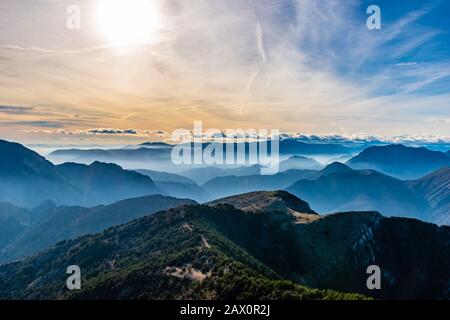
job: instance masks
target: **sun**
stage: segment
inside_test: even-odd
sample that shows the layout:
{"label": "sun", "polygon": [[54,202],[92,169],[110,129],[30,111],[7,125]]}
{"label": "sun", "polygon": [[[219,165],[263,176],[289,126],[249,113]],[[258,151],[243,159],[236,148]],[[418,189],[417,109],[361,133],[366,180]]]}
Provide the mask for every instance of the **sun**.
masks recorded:
{"label": "sun", "polygon": [[156,0],[98,0],[97,13],[97,20],[99,28],[102,34],[107,38],[109,43],[114,45],[123,46],[145,43],[153,41],[160,24],[160,18],[158,8],[156,4]]}

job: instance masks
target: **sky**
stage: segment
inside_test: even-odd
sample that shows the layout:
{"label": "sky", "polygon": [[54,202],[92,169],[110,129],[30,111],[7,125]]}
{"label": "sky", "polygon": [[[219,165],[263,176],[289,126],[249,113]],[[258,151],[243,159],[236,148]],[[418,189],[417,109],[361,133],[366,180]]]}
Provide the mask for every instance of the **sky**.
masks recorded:
{"label": "sky", "polygon": [[[0,138],[22,142],[67,145],[129,143],[135,141],[166,139],[174,129],[193,127],[194,121],[203,121],[204,128],[233,129],[276,129],[289,133],[353,136],[366,135],[389,136],[417,136],[450,139],[450,1],[328,0],[107,0],[71,0],[1,0],[0,5]],[[381,30],[368,30],[366,8],[377,4],[381,10],[382,26]],[[67,8],[73,4],[81,9],[81,29],[69,30]]]}

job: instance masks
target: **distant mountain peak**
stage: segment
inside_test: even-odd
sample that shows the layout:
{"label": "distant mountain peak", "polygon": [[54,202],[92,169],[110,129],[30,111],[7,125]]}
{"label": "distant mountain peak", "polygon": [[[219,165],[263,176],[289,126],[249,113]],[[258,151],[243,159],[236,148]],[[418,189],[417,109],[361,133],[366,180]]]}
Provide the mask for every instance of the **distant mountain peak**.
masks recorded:
{"label": "distant mountain peak", "polygon": [[124,169],[120,166],[114,163],[107,163],[98,161],[94,161],[88,166],[91,168],[103,168],[118,169],[122,170]]}
{"label": "distant mountain peak", "polygon": [[298,155],[294,155],[292,156],[291,155],[288,159],[288,160],[292,160],[307,159],[311,159],[304,156]]}
{"label": "distant mountain peak", "polygon": [[448,166],[439,169],[420,179],[418,180],[425,180],[432,177],[437,176],[449,176],[450,174],[450,166]]}
{"label": "distant mountain peak", "polygon": [[20,144],[3,140],[0,140],[0,173],[13,174],[28,172],[43,172],[47,173],[53,169],[53,164],[37,153],[27,148]]}
{"label": "distant mountain peak", "polygon": [[443,167],[450,166],[450,158],[447,154],[437,151],[433,151],[422,147],[420,148],[410,147],[398,145],[377,146],[369,147],[346,163],[354,169],[374,169],[401,179],[414,179],[428,174]]}
{"label": "distant mountain peak", "polygon": [[321,175],[327,175],[337,173],[343,173],[352,172],[353,170],[348,166],[342,163],[338,162],[333,162],[320,171]]}
{"label": "distant mountain peak", "polygon": [[150,147],[171,147],[173,146],[169,144],[164,142],[144,142],[146,143],[139,144],[139,146]]}
{"label": "distant mountain peak", "polygon": [[[371,146],[364,150],[355,158],[360,157],[377,154],[377,155],[381,152],[385,154],[390,153],[390,154],[395,153],[399,153],[403,154],[407,153],[412,154],[416,153],[441,154],[443,153],[437,151],[433,151],[423,147],[411,147],[400,144],[390,144],[392,145],[378,146]],[[354,159],[350,160],[351,161]]]}
{"label": "distant mountain peak", "polygon": [[289,212],[296,211],[294,212],[317,215],[310,207],[308,203],[302,200],[288,192],[284,191],[259,191],[257,192],[246,193],[221,199],[209,203],[209,205],[229,204],[240,210],[253,212],[254,211],[276,211]]}
{"label": "distant mountain peak", "polygon": [[72,205],[77,204],[85,205],[106,204],[123,199],[152,194],[165,194],[164,190],[159,189],[150,177],[132,171],[124,170],[118,164],[95,161],[89,165],[73,163],[67,163],[56,166],[35,152],[19,144],[0,140],[0,201],[5,201],[29,208],[35,207],[45,200],[50,200],[58,204]]}

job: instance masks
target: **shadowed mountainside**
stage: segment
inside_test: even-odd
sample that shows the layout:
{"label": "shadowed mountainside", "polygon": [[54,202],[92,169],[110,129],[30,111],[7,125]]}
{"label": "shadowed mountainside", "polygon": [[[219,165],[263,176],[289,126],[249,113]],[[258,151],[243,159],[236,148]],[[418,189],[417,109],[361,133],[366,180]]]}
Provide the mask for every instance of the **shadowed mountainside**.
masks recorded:
{"label": "shadowed mountainside", "polygon": [[19,144],[4,141],[0,141],[0,201],[8,202],[23,207],[34,207],[45,201],[50,200],[57,204],[90,206],[100,204],[105,204],[128,198],[154,194],[162,194],[165,192],[160,190],[150,178],[133,171],[127,171],[116,165],[97,162],[87,165],[68,163],[56,166],[41,156]]}
{"label": "shadowed mountainside", "polygon": [[414,179],[419,178],[441,168],[450,166],[450,157],[446,154],[442,152],[429,150],[425,148],[413,148],[400,145],[388,145],[390,146],[370,147],[366,149],[358,155],[347,162],[349,166],[355,169],[373,169],[393,176],[402,179]]}
{"label": "shadowed mountainside", "polygon": [[333,164],[323,170],[321,176],[315,180],[300,180],[285,190],[303,198],[312,205],[314,209],[320,212],[361,211],[377,211],[389,216],[399,216],[417,218],[427,221],[431,220],[430,211],[431,209],[426,200],[420,194],[416,193],[402,181],[372,170],[353,170],[342,164]]}
{"label": "shadowed mountainside", "polygon": [[[157,195],[143,197],[124,200],[110,205],[90,208],[59,206],[48,204],[30,211],[20,209],[9,211],[11,216],[25,217],[19,220],[11,222],[5,226],[0,224],[0,228],[9,226],[8,233],[3,234],[0,239],[4,238],[5,234],[9,236],[0,248],[0,264],[34,254],[51,246],[63,240],[73,239],[83,235],[99,232],[107,228],[129,222],[134,219],[160,211],[180,206],[196,204],[191,200],[179,199]],[[3,215],[0,205],[0,222]]]}
{"label": "shadowed mountainside", "polygon": [[427,176],[417,180],[408,182],[409,187],[418,193],[423,195],[432,208],[432,220],[439,224],[443,224],[450,225],[450,168],[448,167],[436,171]]}
{"label": "shadowed mountainside", "polygon": [[[328,288],[349,292],[358,292],[384,299],[448,299],[450,275],[450,228],[437,226],[414,220],[382,217],[379,213],[364,212],[335,214],[307,223],[290,213],[267,207],[263,210],[242,211],[226,203],[213,206],[185,206],[139,219],[125,225],[109,229],[99,234],[63,242],[48,251],[28,259],[0,267],[0,298],[23,298],[144,299],[290,299],[351,298],[335,292],[306,289],[298,284],[319,288]],[[84,276],[82,290],[72,293],[65,290],[65,268],[73,263],[80,266]],[[382,266],[382,290],[368,291],[366,285],[366,267],[374,264]],[[242,195],[242,200],[235,198],[232,202],[245,204],[250,195]],[[300,199],[295,202],[306,208]],[[268,197],[273,199],[274,193],[267,193]]]}

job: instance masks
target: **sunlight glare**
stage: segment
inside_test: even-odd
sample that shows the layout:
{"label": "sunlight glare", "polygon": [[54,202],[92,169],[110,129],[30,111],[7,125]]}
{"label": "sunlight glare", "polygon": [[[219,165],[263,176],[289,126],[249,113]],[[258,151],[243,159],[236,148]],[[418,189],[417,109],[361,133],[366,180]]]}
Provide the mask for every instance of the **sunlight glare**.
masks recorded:
{"label": "sunlight glare", "polygon": [[156,4],[156,0],[98,0],[97,17],[98,23],[100,30],[110,43],[114,45],[124,46],[145,43],[153,41],[159,28],[160,20],[159,13]]}

